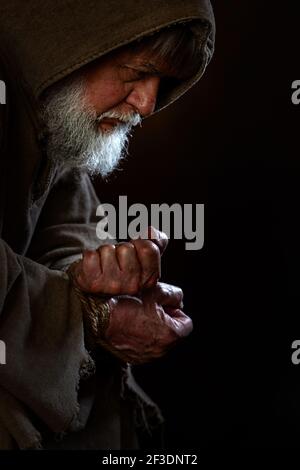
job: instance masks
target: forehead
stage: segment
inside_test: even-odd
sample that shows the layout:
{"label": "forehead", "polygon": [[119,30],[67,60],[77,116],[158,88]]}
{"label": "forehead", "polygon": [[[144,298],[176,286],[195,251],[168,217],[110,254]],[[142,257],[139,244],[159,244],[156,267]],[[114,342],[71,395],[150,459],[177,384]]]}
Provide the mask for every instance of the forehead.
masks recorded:
{"label": "forehead", "polygon": [[179,74],[168,60],[164,59],[153,53],[153,51],[146,45],[138,48],[132,45],[128,45],[110,53],[105,56],[94,65],[98,67],[111,67],[112,69],[122,66],[130,67],[138,69],[146,73],[163,77],[172,77],[176,78]]}

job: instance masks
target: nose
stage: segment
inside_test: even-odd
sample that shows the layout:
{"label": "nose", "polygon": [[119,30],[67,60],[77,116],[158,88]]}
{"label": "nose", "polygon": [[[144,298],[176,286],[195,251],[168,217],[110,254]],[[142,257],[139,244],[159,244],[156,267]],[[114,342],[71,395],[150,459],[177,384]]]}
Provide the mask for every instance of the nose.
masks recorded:
{"label": "nose", "polygon": [[153,112],[155,108],[158,91],[160,83],[160,78],[155,76],[151,76],[135,82],[132,90],[126,99],[126,102],[135,108],[138,113],[143,117],[145,117]]}

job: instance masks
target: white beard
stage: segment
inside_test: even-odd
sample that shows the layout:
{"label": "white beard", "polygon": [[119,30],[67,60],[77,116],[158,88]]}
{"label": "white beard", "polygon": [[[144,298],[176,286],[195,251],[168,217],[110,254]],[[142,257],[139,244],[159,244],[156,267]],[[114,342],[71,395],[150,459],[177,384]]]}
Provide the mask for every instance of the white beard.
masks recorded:
{"label": "white beard", "polygon": [[[132,127],[142,122],[139,114],[124,115],[112,110],[98,116],[93,108],[85,104],[85,85],[82,79],[74,79],[66,84],[53,89],[44,101],[42,115],[48,130],[47,151],[48,157],[65,168],[86,170],[92,176],[99,174],[105,177],[115,169],[127,153],[128,138]],[[99,128],[99,120],[104,117],[117,118],[123,122],[118,125],[109,133],[102,132]]]}

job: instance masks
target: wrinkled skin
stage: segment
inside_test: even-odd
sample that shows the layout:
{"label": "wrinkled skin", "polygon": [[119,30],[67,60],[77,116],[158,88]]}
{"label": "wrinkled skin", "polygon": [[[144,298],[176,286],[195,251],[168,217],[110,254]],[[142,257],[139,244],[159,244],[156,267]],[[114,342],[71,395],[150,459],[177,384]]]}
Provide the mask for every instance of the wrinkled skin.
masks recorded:
{"label": "wrinkled skin", "polygon": [[131,295],[137,295],[142,289],[154,287],[160,277],[161,267],[161,255],[167,247],[168,240],[165,234],[159,231],[154,228],[150,227],[148,235],[151,240],[143,239],[132,240],[129,242],[121,243],[114,245],[103,245],[94,251],[88,250],[84,251],[82,261],[74,266],[73,271],[74,280],[76,284],[82,291],[95,294],[100,293],[114,295],[126,294]]}
{"label": "wrinkled skin", "polygon": [[181,339],[190,334],[193,328],[192,320],[181,311],[183,294],[181,289],[164,283],[158,283],[154,288],[145,290],[139,298],[127,296],[113,297],[109,302],[111,310],[109,326],[105,334],[106,341],[118,351],[128,363],[139,364],[145,363],[162,356]]}
{"label": "wrinkled skin", "polygon": [[[106,336],[107,343],[126,356],[128,362],[141,363],[161,356],[181,338],[190,333],[192,329],[192,320],[180,311],[182,300],[182,291],[175,287],[158,283],[161,271],[161,257],[167,245],[167,237],[162,233],[150,227],[146,239],[132,240],[128,242],[114,245],[104,245],[93,251],[84,251],[82,260],[71,268],[73,281],[78,288],[87,293],[94,294],[106,294],[112,297],[109,301],[110,307],[110,318]],[[86,102],[93,108],[98,116],[111,110],[118,114],[129,114],[136,113],[143,119],[154,112],[162,78],[179,78],[173,69],[172,65],[157,59],[149,50],[133,51],[129,47],[105,56],[102,60],[96,61],[85,69]],[[120,123],[118,119],[102,118],[99,122],[99,131],[109,133]]]}
{"label": "wrinkled skin", "polygon": [[104,338],[108,345],[112,347],[128,362],[134,364],[142,364],[162,356],[181,339],[190,334],[193,328],[192,320],[182,312],[183,304],[183,294],[180,288],[159,282],[161,267],[161,256],[166,248],[168,241],[166,235],[149,226],[148,235],[151,240],[141,239],[115,245],[104,245],[93,251],[84,251],[82,260],[73,267],[72,271],[75,284],[84,292],[94,294],[109,294],[110,319]]}

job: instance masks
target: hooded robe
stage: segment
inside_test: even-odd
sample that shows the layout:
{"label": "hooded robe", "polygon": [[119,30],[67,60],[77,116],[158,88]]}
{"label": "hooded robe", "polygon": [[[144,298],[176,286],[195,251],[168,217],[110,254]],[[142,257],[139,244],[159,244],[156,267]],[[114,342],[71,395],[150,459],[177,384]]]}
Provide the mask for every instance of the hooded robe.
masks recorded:
{"label": "hooded robe", "polygon": [[83,248],[96,249],[100,243],[96,236],[96,210],[99,202],[88,175],[82,171],[77,177],[47,159],[46,148],[47,131],[38,111],[42,94],[50,86],[89,63],[117,48],[175,23],[187,22],[197,39],[202,58],[201,66],[195,75],[159,97],[155,112],[177,99],[201,77],[213,53],[214,37],[214,20],[209,0],[28,0],[0,0],[0,78],[6,85],[6,104],[0,104],[0,339],[6,343],[6,365],[0,365],[0,449],[53,448],[70,449],[106,449],[137,448],[144,438],[153,436],[162,421],[158,408],[133,380],[131,370],[100,348],[93,355],[86,349],[81,305],[64,270],[68,265],[80,258]]}

